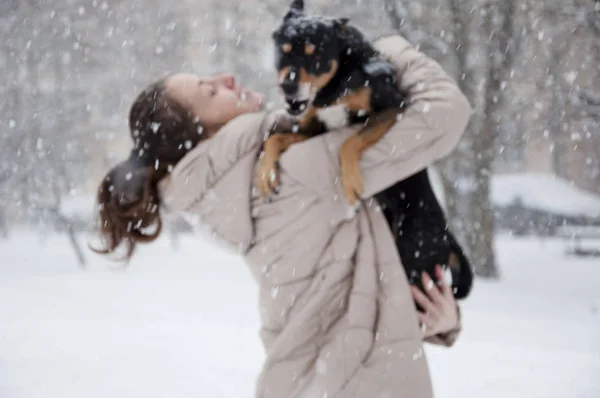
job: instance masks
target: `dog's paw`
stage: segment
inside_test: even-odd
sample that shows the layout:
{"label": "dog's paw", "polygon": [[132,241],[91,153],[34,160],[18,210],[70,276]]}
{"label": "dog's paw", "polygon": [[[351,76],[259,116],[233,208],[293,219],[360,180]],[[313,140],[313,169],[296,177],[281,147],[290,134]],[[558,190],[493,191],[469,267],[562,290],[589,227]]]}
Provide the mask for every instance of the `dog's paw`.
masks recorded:
{"label": "dog's paw", "polygon": [[356,215],[360,207],[360,201],[357,201],[355,205],[352,205],[348,206],[345,217],[345,220],[349,220],[353,219]]}
{"label": "dog's paw", "polygon": [[264,156],[260,159],[259,165],[257,170],[256,183],[259,194],[263,197],[268,197],[277,191],[279,184],[279,172],[277,166],[277,158],[263,153]]}

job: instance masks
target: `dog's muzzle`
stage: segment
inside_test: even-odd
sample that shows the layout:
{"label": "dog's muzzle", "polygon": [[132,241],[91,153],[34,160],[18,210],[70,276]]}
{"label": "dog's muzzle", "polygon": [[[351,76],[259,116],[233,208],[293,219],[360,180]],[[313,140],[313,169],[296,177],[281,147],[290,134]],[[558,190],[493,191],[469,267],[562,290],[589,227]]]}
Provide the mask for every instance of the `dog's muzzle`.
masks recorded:
{"label": "dog's muzzle", "polygon": [[286,98],[286,109],[289,114],[295,116],[297,116],[301,114],[307,109],[309,101],[308,99],[304,100],[300,100],[295,98]]}

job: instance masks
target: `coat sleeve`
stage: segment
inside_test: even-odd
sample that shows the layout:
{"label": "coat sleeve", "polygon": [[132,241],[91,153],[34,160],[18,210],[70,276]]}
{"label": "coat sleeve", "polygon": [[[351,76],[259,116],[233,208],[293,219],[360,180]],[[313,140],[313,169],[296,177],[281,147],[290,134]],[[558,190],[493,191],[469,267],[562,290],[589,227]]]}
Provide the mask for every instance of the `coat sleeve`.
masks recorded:
{"label": "coat sleeve", "polygon": [[393,36],[378,41],[375,47],[397,67],[400,90],[407,94],[408,106],[396,123],[377,143],[365,151],[361,157],[361,170],[363,174],[365,190],[363,197],[368,198],[401,180],[430,165],[435,161],[450,154],[456,146],[466,127],[471,114],[470,104],[457,85],[444,71],[439,64],[413,47],[404,39],[398,36]]}
{"label": "coat sleeve", "polygon": [[243,158],[252,152],[257,154],[263,141],[264,134],[263,129],[271,118],[263,113],[243,114],[221,128],[215,136],[201,143],[182,158],[175,166],[170,174],[159,183],[159,192],[162,202],[162,207],[169,212],[186,212],[195,204],[199,202],[208,191],[214,185]]}

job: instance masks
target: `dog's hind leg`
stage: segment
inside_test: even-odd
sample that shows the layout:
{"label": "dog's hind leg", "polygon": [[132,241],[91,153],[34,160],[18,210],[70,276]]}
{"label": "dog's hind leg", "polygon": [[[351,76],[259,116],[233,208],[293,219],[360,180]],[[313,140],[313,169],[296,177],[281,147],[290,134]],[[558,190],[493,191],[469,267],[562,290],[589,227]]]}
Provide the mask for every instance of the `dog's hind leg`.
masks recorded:
{"label": "dog's hind leg", "polygon": [[346,140],[342,146],[340,152],[340,157],[341,175],[344,192],[345,197],[351,205],[355,206],[360,199],[360,195],[363,193],[364,189],[363,181],[359,166],[360,155],[365,150],[376,143],[397,121],[397,117],[403,110],[400,108],[390,108],[377,113],[370,116],[365,125],[359,132]]}

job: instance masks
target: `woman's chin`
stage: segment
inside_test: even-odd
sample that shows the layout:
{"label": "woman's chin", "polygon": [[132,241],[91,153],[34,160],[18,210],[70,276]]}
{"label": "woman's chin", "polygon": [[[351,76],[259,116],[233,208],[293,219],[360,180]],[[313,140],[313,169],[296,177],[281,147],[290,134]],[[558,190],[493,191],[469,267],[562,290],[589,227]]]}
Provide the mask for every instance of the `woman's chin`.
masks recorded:
{"label": "woman's chin", "polygon": [[264,95],[257,93],[255,93],[255,94],[257,98],[259,108],[263,109],[262,108],[264,103]]}
{"label": "woman's chin", "polygon": [[263,107],[264,97],[260,94],[253,92],[249,96],[248,100],[251,109],[255,112],[261,111]]}

